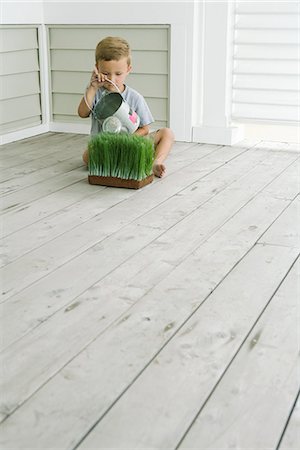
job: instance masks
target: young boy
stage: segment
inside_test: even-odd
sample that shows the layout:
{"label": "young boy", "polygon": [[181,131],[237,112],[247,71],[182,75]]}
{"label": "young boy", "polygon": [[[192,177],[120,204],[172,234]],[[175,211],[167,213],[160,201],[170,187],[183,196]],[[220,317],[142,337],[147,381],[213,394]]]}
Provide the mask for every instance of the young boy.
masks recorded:
{"label": "young boy", "polygon": [[[123,97],[129,105],[138,115],[140,119],[140,125],[135,133],[142,136],[149,136],[154,139],[155,153],[155,158],[153,166],[153,173],[158,177],[162,177],[165,173],[165,165],[163,164],[170,150],[174,140],[173,132],[168,128],[162,128],[154,132],[149,134],[149,126],[154,120],[146,102],[143,96],[136,91],[125,84],[125,80],[131,70],[131,54],[129,45],[126,40],[118,37],[107,37],[98,43],[95,54],[96,64],[92,74],[90,82],[87,88],[85,98],[83,97],[78,108],[78,113],[80,117],[85,118],[89,116],[93,107],[107,91],[112,92],[116,92],[114,85],[106,80],[111,80],[118,88]],[[101,132],[101,124],[92,116],[91,134],[96,134]],[[88,151],[86,150],[83,155],[84,162],[88,163]]]}

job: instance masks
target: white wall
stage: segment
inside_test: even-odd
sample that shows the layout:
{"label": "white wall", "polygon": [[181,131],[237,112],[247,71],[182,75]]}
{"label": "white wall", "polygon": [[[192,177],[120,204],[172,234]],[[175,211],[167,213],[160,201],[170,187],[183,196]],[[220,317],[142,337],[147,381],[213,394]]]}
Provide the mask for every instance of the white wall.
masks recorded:
{"label": "white wall", "polygon": [[22,0],[17,1],[11,0],[1,0],[0,16],[1,24],[38,24],[43,23],[43,0],[30,1]]}

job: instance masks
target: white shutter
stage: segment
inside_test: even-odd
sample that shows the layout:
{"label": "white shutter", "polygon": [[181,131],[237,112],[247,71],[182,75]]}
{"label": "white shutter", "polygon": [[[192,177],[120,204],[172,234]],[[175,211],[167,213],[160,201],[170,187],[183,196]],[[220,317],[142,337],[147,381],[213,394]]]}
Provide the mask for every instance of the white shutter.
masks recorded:
{"label": "white shutter", "polygon": [[300,87],[299,73],[300,69],[300,11],[299,2],[291,1],[236,1],[235,7],[232,94],[232,116],[233,120],[258,122],[259,121],[287,123],[293,123],[299,121],[300,115],[299,111]]}
{"label": "white shutter", "polygon": [[42,118],[41,108],[40,89],[38,42],[38,31],[36,26],[11,26],[5,25],[0,27],[0,134],[4,134],[22,129],[32,127],[41,124]]}

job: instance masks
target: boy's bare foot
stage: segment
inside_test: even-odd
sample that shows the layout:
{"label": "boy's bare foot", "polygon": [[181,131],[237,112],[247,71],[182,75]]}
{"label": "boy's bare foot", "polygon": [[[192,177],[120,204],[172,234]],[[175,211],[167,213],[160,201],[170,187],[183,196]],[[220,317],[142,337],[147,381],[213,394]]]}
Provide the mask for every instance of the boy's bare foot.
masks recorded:
{"label": "boy's bare foot", "polygon": [[154,163],[153,166],[153,172],[156,177],[160,177],[160,178],[164,176],[166,169],[164,165],[159,163]]}

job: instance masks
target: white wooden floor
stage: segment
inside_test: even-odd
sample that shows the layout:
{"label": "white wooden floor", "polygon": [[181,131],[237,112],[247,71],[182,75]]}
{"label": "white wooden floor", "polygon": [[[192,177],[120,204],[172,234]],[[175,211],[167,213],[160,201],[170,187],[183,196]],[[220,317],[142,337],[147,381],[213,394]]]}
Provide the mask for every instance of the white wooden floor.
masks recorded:
{"label": "white wooden floor", "polygon": [[300,449],[299,358],[299,281],[299,154],[296,145],[264,142],[246,142],[234,147],[177,143],[167,162],[167,176],[138,191],[89,185],[80,159],[88,137],[56,132],[2,146],[0,151],[3,201],[1,358],[1,449],[99,449]]}

